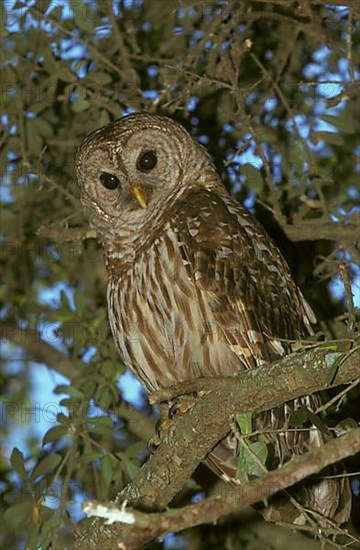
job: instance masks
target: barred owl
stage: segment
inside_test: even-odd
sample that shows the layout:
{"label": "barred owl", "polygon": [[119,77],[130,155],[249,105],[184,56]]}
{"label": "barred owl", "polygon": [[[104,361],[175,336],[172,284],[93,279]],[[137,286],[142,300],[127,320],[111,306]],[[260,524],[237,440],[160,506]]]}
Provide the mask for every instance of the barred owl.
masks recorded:
{"label": "barred owl", "polygon": [[[225,189],[206,150],[189,135],[181,125],[166,117],[144,113],[124,117],[93,132],[82,142],[77,154],[77,173],[82,202],[103,243],[108,274],[108,311],[113,336],[123,361],[150,392],[183,381],[200,377],[230,376],[269,363],[289,353],[289,341],[304,338],[312,332],[311,325],[315,320],[313,312],[296,285],[280,252],[258,223]],[[267,433],[265,441],[273,446],[272,467],[284,462],[293,454],[305,452],[310,445],[321,445],[321,435],[314,426],[307,432],[287,431],[289,413],[302,405],[312,408],[317,405],[317,397],[305,397],[258,415],[253,428]],[[339,522],[345,521],[349,514],[349,486],[343,479],[322,479],[308,484],[302,492],[302,501],[309,508]],[[222,478],[236,482],[238,439],[230,432],[206,457],[206,464]]]}

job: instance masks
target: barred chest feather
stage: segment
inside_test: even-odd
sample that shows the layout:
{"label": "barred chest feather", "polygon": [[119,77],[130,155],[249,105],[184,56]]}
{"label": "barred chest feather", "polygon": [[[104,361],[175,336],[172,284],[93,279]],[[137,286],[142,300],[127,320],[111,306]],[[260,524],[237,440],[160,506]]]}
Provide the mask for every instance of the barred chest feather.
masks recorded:
{"label": "barred chest feather", "polygon": [[108,288],[108,298],[110,322],[113,335],[125,364],[136,375],[149,392],[185,380],[205,376],[228,376],[239,371],[239,358],[230,348],[215,320],[207,300],[204,299],[203,292],[190,282],[186,266],[187,261],[181,255],[177,233],[168,222],[164,227],[162,233],[155,239],[150,247],[143,251],[131,268],[118,279],[110,278]]}

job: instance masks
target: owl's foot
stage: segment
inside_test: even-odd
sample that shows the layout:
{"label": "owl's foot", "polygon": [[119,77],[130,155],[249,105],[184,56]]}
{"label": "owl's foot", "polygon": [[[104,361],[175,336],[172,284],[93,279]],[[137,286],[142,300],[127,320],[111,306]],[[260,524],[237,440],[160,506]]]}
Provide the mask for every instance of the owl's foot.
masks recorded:
{"label": "owl's foot", "polygon": [[160,444],[164,438],[168,430],[172,423],[169,418],[165,417],[166,418],[160,418],[157,422],[155,429],[155,433],[148,442],[148,449],[150,453],[154,453],[156,449]]}
{"label": "owl's foot", "polygon": [[169,417],[169,412],[170,406],[168,402],[163,402],[158,405],[160,412],[160,417],[157,422],[155,428],[155,432],[148,442],[148,449],[150,453],[154,453],[156,449],[160,444],[168,430],[171,425],[171,420]]}
{"label": "owl's foot", "polygon": [[[164,402],[168,403],[180,398],[185,397],[190,394],[193,394],[193,397],[199,397],[213,390],[217,390],[225,385],[226,390],[229,386],[229,378],[223,378],[217,377],[215,378],[199,378],[181,382],[165,388],[162,388],[153,392],[149,396],[149,404],[160,404]],[[231,377],[231,383],[233,383],[233,377]]]}
{"label": "owl's foot", "polygon": [[171,420],[173,420],[189,411],[195,404],[197,398],[197,394],[193,393],[179,396],[171,401],[169,410],[168,415]]}
{"label": "owl's foot", "polygon": [[160,408],[161,416],[156,425],[154,436],[148,441],[148,448],[150,452],[154,452],[166,435],[168,431],[176,422],[178,418],[190,410],[194,405],[197,397],[193,395],[182,395],[167,403],[162,403]]}

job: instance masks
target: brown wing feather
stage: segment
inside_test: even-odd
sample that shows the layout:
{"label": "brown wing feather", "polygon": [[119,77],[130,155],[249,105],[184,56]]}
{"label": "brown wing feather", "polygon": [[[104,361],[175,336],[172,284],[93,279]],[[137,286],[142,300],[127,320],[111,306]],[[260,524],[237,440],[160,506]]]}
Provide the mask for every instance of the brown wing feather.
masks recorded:
{"label": "brown wing feather", "polygon": [[186,264],[189,277],[196,286],[205,293],[215,320],[222,331],[225,338],[234,349],[238,348],[247,368],[253,368],[260,363],[272,361],[288,352],[289,347],[284,340],[295,340],[307,336],[311,330],[310,322],[315,320],[300,291],[293,281],[286,263],[276,247],[247,211],[230,198],[205,190],[199,190],[188,195],[179,210],[174,222],[179,231],[180,249]]}
{"label": "brown wing feather", "polygon": [[[217,325],[229,346],[239,357],[238,370],[249,369],[274,361],[290,351],[289,341],[303,338],[311,332],[311,321],[315,320],[312,312],[292,278],[288,266],[275,245],[247,211],[226,195],[222,196],[207,190],[198,190],[189,194],[179,208],[173,222],[178,230],[180,248],[189,278],[205,297]],[[295,453],[304,451],[310,441],[307,432],[286,432],[290,412],[302,405],[313,408],[318,404],[317,397],[297,400],[272,411],[268,411],[258,416],[253,429],[266,431],[265,440],[274,442],[276,460],[281,463]],[[216,463],[233,475],[233,468],[225,468],[224,449],[219,448],[211,455],[212,469],[216,469]],[[236,453],[236,446],[228,441],[224,446]],[[228,375],[235,375],[233,363],[229,368]],[[271,433],[275,430],[285,430],[283,435]]]}

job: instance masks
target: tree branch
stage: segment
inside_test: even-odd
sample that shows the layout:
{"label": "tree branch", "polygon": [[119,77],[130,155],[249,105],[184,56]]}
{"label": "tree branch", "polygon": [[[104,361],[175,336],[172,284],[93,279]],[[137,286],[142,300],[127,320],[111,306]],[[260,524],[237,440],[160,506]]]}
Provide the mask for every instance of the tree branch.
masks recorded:
{"label": "tree branch", "polygon": [[[273,408],[299,396],[310,394],[328,387],[350,382],[360,376],[360,351],[357,349],[345,354],[331,352],[317,348],[310,351],[291,355],[271,365],[242,373],[234,378],[214,380],[214,384],[219,383],[218,389],[199,397],[195,405],[171,427],[157,450],[143,466],[135,480],[122,490],[118,497],[118,501],[127,500],[132,506],[142,510],[152,512],[161,510],[166,507],[191,475],[197,465],[213,447],[229,430],[229,425],[232,415],[239,412],[258,412]],[[104,548],[105,541],[119,537],[119,526],[105,526],[100,520],[95,520],[86,533],[74,547],[82,549],[82,540],[96,540],[96,544]],[[205,378],[182,385],[187,391],[199,387],[209,391],[209,387]],[[326,464],[326,452],[322,453],[322,449],[318,449],[319,464]],[[311,466],[309,470],[301,470],[305,477],[311,473]],[[340,459],[341,455],[335,454],[331,460],[335,461]],[[359,438],[354,447],[359,450]],[[335,448],[339,450],[342,446],[335,443]],[[307,459],[299,457],[305,464]],[[275,471],[269,474],[277,477]],[[281,479],[283,474],[281,467]]]}
{"label": "tree branch", "polygon": [[37,234],[40,237],[52,240],[56,242],[64,243],[67,242],[72,242],[76,240],[81,240],[92,239],[97,238],[97,234],[95,229],[83,228],[71,228],[61,227],[57,225],[46,225],[38,227]]}
{"label": "tree branch", "polygon": [[[305,455],[297,456],[277,470],[272,471],[254,481],[249,483],[242,487],[234,487],[229,484],[223,484],[223,492],[214,498],[209,498],[198,503],[159,513],[145,513],[130,508],[126,508],[127,519],[122,517],[125,508],[113,504],[100,506],[104,509],[99,512],[99,504],[87,502],[83,505],[89,516],[112,517],[114,521],[122,521],[123,523],[112,526],[113,536],[118,538],[117,543],[128,550],[134,549],[156,537],[161,537],[170,532],[176,532],[206,523],[212,523],[231,513],[238,512],[242,509],[258,502],[266,500],[280,490],[285,489],[313,474],[320,472],[325,467],[338,461],[353,455],[360,451],[360,428],[356,428],[339,438],[331,440],[322,447],[313,449]],[[109,547],[101,539],[101,546],[104,550],[114,547],[114,539]],[[129,525],[129,519],[135,523]],[[80,544],[75,548],[83,548]],[[119,520],[115,519],[118,513]]]}
{"label": "tree branch", "polygon": [[273,385],[282,378],[281,384],[286,385],[283,390],[284,399],[280,400],[280,404],[293,398],[289,392],[295,391],[295,397],[301,395],[298,391],[304,390],[304,394],[309,394],[325,389],[330,386],[335,386],[350,382],[360,376],[360,348],[355,348],[348,352],[342,353],[328,350],[328,346],[332,343],[328,342],[325,348],[318,347],[298,353],[291,354],[269,365],[241,373],[235,377],[217,378],[200,378],[180,383],[152,393],[149,398],[149,402],[153,404],[163,401],[168,401],[176,397],[194,392],[199,394],[217,390],[221,393],[226,392],[236,392],[243,404],[242,411],[246,407],[245,403],[249,403],[249,411],[258,412],[265,409],[261,403],[251,403],[252,396],[261,393],[261,400],[265,399],[264,391],[274,392]]}
{"label": "tree branch", "polygon": [[357,214],[354,214],[346,224],[342,223],[337,223],[331,222],[327,223],[323,222],[299,222],[291,224],[280,222],[281,227],[287,236],[292,241],[306,241],[329,240],[340,242],[346,242],[357,243],[360,239],[360,227]]}

